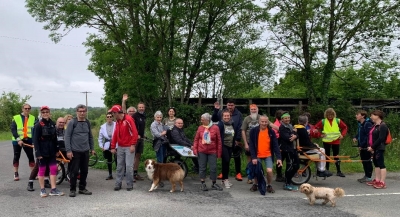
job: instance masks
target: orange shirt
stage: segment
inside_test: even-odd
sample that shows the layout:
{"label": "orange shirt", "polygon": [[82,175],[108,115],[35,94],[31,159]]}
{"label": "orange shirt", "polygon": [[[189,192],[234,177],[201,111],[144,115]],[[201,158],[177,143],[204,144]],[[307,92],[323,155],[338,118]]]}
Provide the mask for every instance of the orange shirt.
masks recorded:
{"label": "orange shirt", "polygon": [[23,132],[23,136],[24,138],[28,138],[28,133],[27,135],[28,127],[28,117],[25,117],[24,119]]}
{"label": "orange shirt", "polygon": [[259,135],[258,138],[258,148],[257,157],[260,158],[266,158],[271,156],[270,139],[268,131],[268,129],[262,130],[260,129]]}

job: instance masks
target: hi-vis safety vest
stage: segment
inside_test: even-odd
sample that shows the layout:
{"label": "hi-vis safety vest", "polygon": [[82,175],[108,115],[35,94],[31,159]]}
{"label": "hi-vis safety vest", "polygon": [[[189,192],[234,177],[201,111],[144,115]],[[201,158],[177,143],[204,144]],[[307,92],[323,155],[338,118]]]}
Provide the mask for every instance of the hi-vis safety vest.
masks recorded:
{"label": "hi-vis safety vest", "polygon": [[328,119],[324,119],[323,122],[323,129],[322,133],[326,135],[322,140],[324,142],[332,142],[336,140],[340,137],[341,134],[339,126],[340,119],[334,120],[332,122],[332,126],[330,123]]}
{"label": "hi-vis safety vest", "polygon": [[[13,116],[13,119],[15,122],[17,126],[17,132],[19,136],[20,139],[23,139],[24,137],[24,123],[20,114]],[[32,138],[32,130],[34,126],[35,118],[33,115],[29,115],[28,121],[27,124],[27,131],[26,133],[28,138]],[[15,141],[17,140],[12,135],[12,140]]]}

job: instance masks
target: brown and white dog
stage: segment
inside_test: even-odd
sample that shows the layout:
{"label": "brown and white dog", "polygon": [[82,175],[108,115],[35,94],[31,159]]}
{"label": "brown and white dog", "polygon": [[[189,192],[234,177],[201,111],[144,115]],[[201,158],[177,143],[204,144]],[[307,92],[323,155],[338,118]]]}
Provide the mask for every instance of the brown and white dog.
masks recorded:
{"label": "brown and white dog", "polygon": [[185,174],[181,167],[178,164],[174,163],[157,163],[155,160],[151,159],[147,159],[145,162],[145,169],[147,173],[149,179],[153,181],[152,186],[151,184],[150,192],[156,189],[161,181],[166,180],[170,181],[172,188],[169,192],[175,192],[176,182],[179,182],[181,189],[182,192],[183,190],[183,180],[185,176]]}
{"label": "brown and white dog", "polygon": [[324,199],[323,205],[328,204],[326,203],[331,202],[333,208],[336,204],[335,198],[343,197],[345,194],[344,190],[341,188],[335,188],[335,189],[323,187],[315,187],[307,183],[305,183],[300,186],[300,192],[305,194],[309,200],[310,204],[310,205],[314,205],[316,199]]}

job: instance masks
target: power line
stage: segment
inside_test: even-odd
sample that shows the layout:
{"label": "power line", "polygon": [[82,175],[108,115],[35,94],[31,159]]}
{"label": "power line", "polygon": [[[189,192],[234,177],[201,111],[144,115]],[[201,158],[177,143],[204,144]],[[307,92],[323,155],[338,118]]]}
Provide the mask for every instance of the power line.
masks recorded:
{"label": "power line", "polygon": [[7,91],[25,91],[42,92],[46,92],[63,93],[69,92],[72,93],[81,93],[80,91],[76,91],[62,90],[48,90],[34,89],[18,88],[1,88],[0,90]]}
{"label": "power line", "polygon": [[0,35],[0,38],[6,38],[16,40],[26,41],[30,42],[46,44],[54,45],[65,46],[70,47],[83,48],[83,46],[72,45],[68,44],[63,44],[53,43],[42,41],[28,39],[15,37],[8,36],[2,35]]}

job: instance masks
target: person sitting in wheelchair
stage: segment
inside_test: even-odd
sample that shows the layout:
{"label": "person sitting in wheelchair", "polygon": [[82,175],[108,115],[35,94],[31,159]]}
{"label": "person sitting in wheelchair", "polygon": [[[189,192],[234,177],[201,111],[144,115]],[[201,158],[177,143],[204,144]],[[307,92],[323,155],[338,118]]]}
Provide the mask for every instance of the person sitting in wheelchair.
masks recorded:
{"label": "person sitting in wheelchair", "polygon": [[318,153],[320,161],[316,162],[317,170],[317,176],[320,177],[328,177],[332,176],[332,173],[326,170],[325,167],[326,163],[325,150],[324,148],[319,147],[319,145],[311,142],[309,135],[306,128],[304,127],[307,125],[308,121],[308,117],[304,115],[302,115],[298,117],[298,125],[293,126],[297,129],[297,132],[299,144],[298,145],[303,148],[304,148],[305,153],[309,154],[313,154]]}
{"label": "person sitting in wheelchair", "polygon": [[[171,129],[170,136],[169,141],[170,139],[170,144],[176,144],[187,147],[192,148],[193,144],[191,140],[187,138],[183,130],[183,120],[179,118],[178,117],[175,121],[175,124],[173,128]],[[198,173],[199,167],[197,158],[192,157],[193,165],[194,165],[193,170],[194,172]]]}

